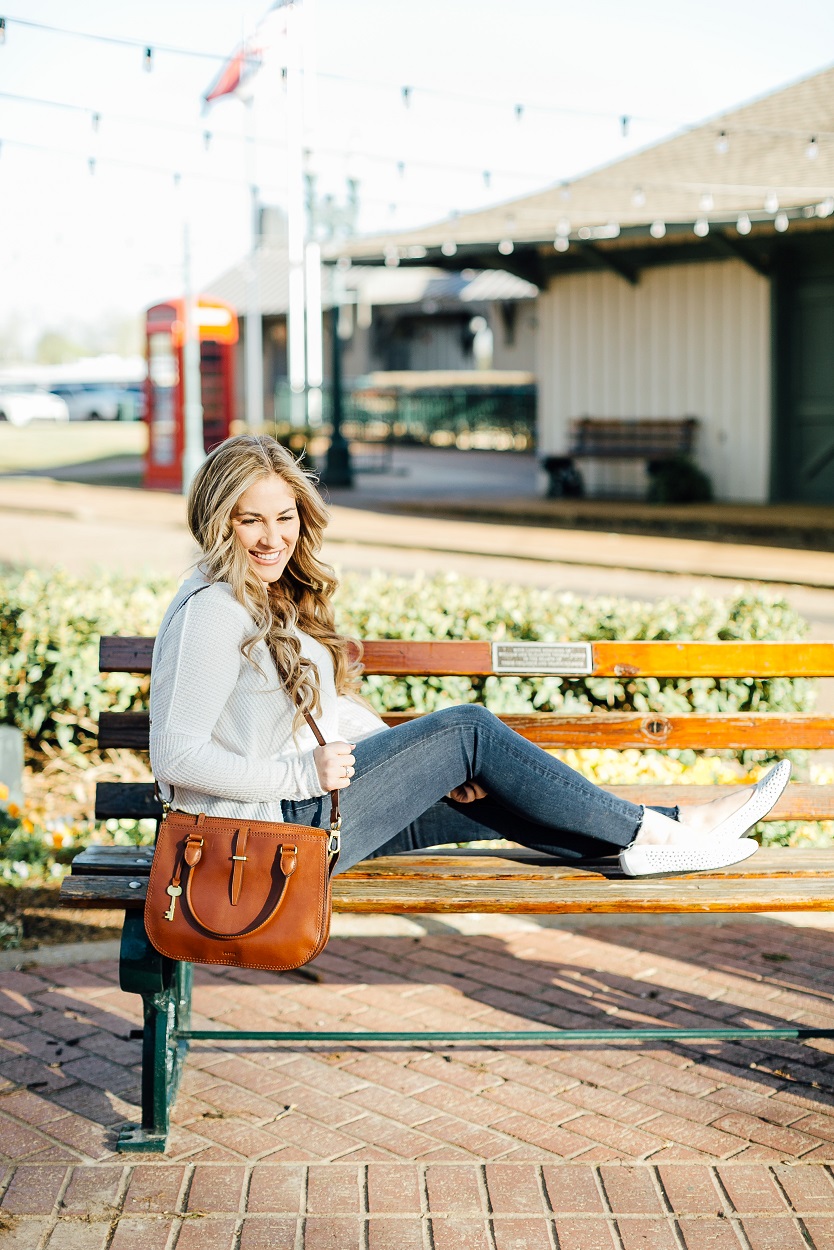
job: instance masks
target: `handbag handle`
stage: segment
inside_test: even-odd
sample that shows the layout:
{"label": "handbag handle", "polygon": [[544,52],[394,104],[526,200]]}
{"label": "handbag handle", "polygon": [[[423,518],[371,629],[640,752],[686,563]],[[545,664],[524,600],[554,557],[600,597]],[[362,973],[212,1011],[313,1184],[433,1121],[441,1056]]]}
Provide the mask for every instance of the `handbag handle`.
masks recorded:
{"label": "handbag handle", "polygon": [[289,880],[297,865],[298,846],[280,845],[281,856],[280,865],[284,880],[280,895],[268,916],[255,928],[234,933],[223,933],[215,930],[200,918],[194,906],[192,896],[192,884],[202,853],[202,838],[194,839],[192,834],[186,839],[185,857],[190,869],[186,883],[186,898],[190,914],[204,930],[216,938],[227,940],[243,938],[255,935],[273,920],[285,899]]}

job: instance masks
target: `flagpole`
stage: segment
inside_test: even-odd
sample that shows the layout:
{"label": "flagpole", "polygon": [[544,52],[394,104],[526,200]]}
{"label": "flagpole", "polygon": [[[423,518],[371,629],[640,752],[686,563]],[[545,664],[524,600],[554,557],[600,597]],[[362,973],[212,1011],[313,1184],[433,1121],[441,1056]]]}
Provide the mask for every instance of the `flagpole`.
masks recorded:
{"label": "flagpole", "polygon": [[306,417],[305,285],[305,217],[303,165],[304,122],[303,107],[302,34],[304,15],[301,0],[294,0],[287,6],[286,127],[287,149],[288,319],[288,373],[290,388],[290,420],[294,426],[304,426]]}
{"label": "flagpole", "polygon": [[[305,246],[305,278],[307,426],[318,426],[322,423],[323,347],[323,325],[321,247],[316,237],[315,182],[310,175],[310,211],[306,222],[309,236]],[[303,0],[303,41],[302,48],[305,143],[308,151],[316,141],[318,116],[316,51],[317,53],[316,0]]]}
{"label": "flagpole", "polygon": [[259,266],[260,258],[260,217],[259,194],[256,178],[256,156],[254,103],[251,99],[247,104],[249,121],[248,160],[251,197],[251,243],[246,265],[246,309],[244,351],[245,357],[245,421],[250,430],[259,431],[264,422],[263,337]]}

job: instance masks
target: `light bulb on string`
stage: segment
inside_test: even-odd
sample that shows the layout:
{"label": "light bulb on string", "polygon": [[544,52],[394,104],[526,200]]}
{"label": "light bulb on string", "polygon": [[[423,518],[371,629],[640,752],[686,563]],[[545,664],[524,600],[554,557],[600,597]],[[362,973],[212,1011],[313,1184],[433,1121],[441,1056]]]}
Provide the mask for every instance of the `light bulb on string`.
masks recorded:
{"label": "light bulb on string", "polygon": [[0,17],[0,44],[5,43],[6,39],[6,23],[5,18]]}
{"label": "light bulb on string", "polygon": [[96,133],[99,131],[100,121],[101,120],[99,112],[93,112],[91,115],[91,124],[93,132]]}
{"label": "light bulb on string", "polygon": [[729,151],[730,143],[729,137],[726,131],[722,130],[719,133],[715,143],[715,150],[718,155],[725,155]]}
{"label": "light bulb on string", "polygon": [[706,218],[703,217],[696,220],[693,227],[694,233],[699,237],[704,238],[709,232],[709,223]]}
{"label": "light bulb on string", "polygon": [[834,213],[834,198],[830,197],[826,197],[823,201],[816,205],[815,211],[815,215],[820,218],[825,218]]}
{"label": "light bulb on string", "polygon": [[447,257],[450,257],[455,255],[457,251],[457,244],[452,240],[448,240],[443,242],[440,249],[442,254]]}
{"label": "light bulb on string", "polygon": [[779,206],[779,200],[777,194],[772,190],[768,191],[764,200],[764,208],[767,213],[777,213]]}
{"label": "light bulb on string", "polygon": [[819,148],[817,136],[813,134],[810,138],[807,146],[804,152],[808,160],[816,160],[819,154]]}
{"label": "light bulb on string", "polygon": [[204,130],[203,135],[203,142],[205,151],[209,151],[211,144],[213,136],[211,130]]}
{"label": "light bulb on string", "polygon": [[502,255],[510,255],[514,250],[514,244],[512,240],[508,239],[502,239],[498,244],[498,252]]}
{"label": "light bulb on string", "polygon": [[699,203],[699,208],[704,212],[708,212],[712,210],[714,206],[714,202],[712,194],[709,192],[705,192],[700,196]]}
{"label": "light bulb on string", "polygon": [[411,103],[412,89],[410,86],[403,86],[401,89],[401,96],[404,107],[409,108]]}
{"label": "light bulb on string", "polygon": [[398,161],[396,166],[399,177],[402,178],[405,176],[405,162],[401,160]]}
{"label": "light bulb on string", "polygon": [[144,68],[148,73],[153,69],[153,49],[149,46],[145,47],[143,61]]}
{"label": "light bulb on string", "polygon": [[750,233],[752,227],[750,218],[748,214],[743,213],[738,216],[736,226],[737,232],[742,235],[746,235]]}
{"label": "light bulb on string", "polygon": [[491,176],[491,171],[485,169],[482,173],[482,177],[485,188],[490,188],[492,175]]}
{"label": "light bulb on string", "polygon": [[774,221],[774,229],[783,234],[789,228],[789,221],[788,214],[783,210],[776,214]]}
{"label": "light bulb on string", "polygon": [[568,238],[571,228],[569,219],[562,217],[557,223],[555,229],[555,235],[558,237]]}
{"label": "light bulb on string", "polygon": [[622,115],[620,119],[621,137],[624,139],[628,137],[631,118],[630,115]]}
{"label": "light bulb on string", "polygon": [[516,104],[514,107],[514,113],[515,119],[518,123],[523,119],[524,111],[524,104]]}
{"label": "light bulb on string", "polygon": [[95,175],[96,169],[96,158],[91,156],[88,160],[88,169],[91,176]]}
{"label": "light bulb on string", "polygon": [[666,233],[666,226],[664,222],[660,220],[656,220],[651,223],[649,230],[652,237],[656,239],[659,239],[664,237]]}
{"label": "light bulb on string", "polygon": [[387,267],[395,267],[399,265],[399,253],[397,247],[390,245],[384,249],[384,262]]}
{"label": "light bulb on string", "polygon": [[173,185],[175,190],[179,189],[181,182],[181,174],[178,172],[174,172],[172,177]]}
{"label": "light bulb on string", "polygon": [[570,245],[569,240],[565,235],[557,234],[554,240],[553,246],[557,252],[563,253],[568,251]]}
{"label": "light bulb on string", "polygon": [[636,186],[632,194],[632,204],[636,207],[644,207],[646,200],[646,196],[641,186]]}

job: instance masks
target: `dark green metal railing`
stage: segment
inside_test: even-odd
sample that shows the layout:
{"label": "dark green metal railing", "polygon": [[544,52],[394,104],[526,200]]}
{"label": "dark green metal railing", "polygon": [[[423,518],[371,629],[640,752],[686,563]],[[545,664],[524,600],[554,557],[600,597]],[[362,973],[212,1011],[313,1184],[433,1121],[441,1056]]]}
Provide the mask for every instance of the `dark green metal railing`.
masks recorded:
{"label": "dark green metal railing", "polygon": [[[502,450],[534,450],[536,434],[536,385],[479,385],[474,372],[472,384],[443,387],[346,386],[343,392],[342,430],[347,438],[355,442],[468,447]],[[291,429],[289,391],[285,382],[276,386],[274,420],[278,433],[288,433]],[[322,425],[308,433],[327,433],[331,424],[332,392],[327,386],[322,393]]]}
{"label": "dark green metal railing", "polygon": [[244,1040],[348,1042],[440,1042],[447,1043],[527,1041],[564,1042],[588,1041],[601,1042],[709,1040],[747,1040],[754,1038],[801,1040],[825,1038],[834,1038],[834,1029],[778,1028],[738,1028],[702,1029],[657,1028],[508,1030],[494,1031],[469,1030],[456,1032],[438,1031],[417,1032],[397,1031],[270,1031],[248,1030],[177,1030],[176,1037],[185,1040]]}

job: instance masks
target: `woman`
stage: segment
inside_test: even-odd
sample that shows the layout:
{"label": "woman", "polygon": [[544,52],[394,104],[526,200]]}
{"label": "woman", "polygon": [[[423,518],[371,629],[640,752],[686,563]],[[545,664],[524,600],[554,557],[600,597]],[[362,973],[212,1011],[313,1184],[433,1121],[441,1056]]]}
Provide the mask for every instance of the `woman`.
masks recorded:
{"label": "woman", "polygon": [[[756,852],[756,842],[743,836],[771,808],[786,785],[791,765],[782,762],[757,786],[687,809],[644,808],[608,794],[508,728],[488,710],[472,704],[443,709],[390,730],[356,695],[361,666],[350,658],[348,640],[336,632],[331,599],[337,582],[318,556],[328,515],[311,478],[273,438],[240,434],[214,449],[196,476],[188,500],[188,524],[203,553],[198,570],[180,589],[165,615],[154,651],[151,690],[151,759],[156,778],[175,806],[187,812],[323,826],[329,813],[328,791],[339,789],[343,821],[341,870],[373,855],[501,836],[570,860],[616,854],[627,875],[715,868],[737,862]],[[314,715],[327,745],[317,747],[303,713]]]}

